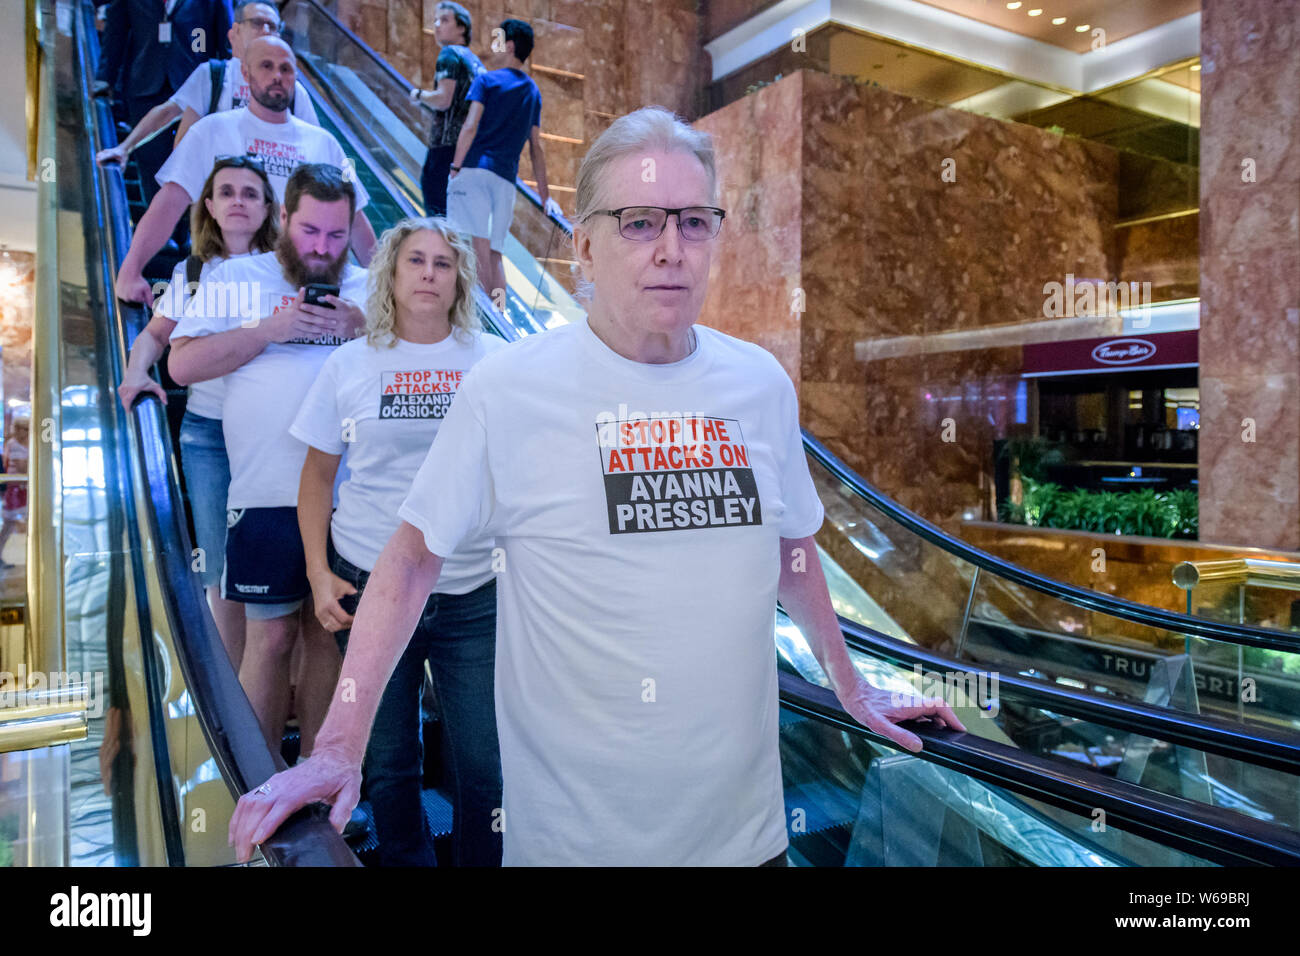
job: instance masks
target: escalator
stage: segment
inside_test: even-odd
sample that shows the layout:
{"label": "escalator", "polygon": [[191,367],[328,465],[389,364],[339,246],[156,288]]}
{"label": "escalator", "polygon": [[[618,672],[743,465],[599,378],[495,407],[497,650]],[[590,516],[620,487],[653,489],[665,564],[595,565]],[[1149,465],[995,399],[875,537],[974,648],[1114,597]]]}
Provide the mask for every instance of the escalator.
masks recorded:
{"label": "escalator", "polygon": [[[26,737],[0,740],[0,855],[19,865],[137,866],[232,865],[225,830],[237,796],[284,765],[267,749],[208,612],[196,574],[165,412],[153,398],[125,413],[115,395],[130,342],[146,319],[142,309],[121,307],[112,295],[112,281],[130,238],[127,193],[120,168],[94,166],[95,150],[117,141],[108,105],[89,96],[98,47],[92,6],[42,0],[36,11],[41,58],[38,108],[40,153],[53,159],[58,173],[40,184],[33,416],[46,432],[33,457],[33,573],[37,578],[24,666],[31,700],[34,676],[82,675],[86,685],[81,727],[58,731],[68,716],[29,706]],[[262,850],[257,862],[274,865],[355,865],[356,859],[317,809],[297,814]],[[0,726],[11,727],[7,707],[0,706]]]}
{"label": "escalator", "polygon": [[[968,724],[976,735],[1063,766],[1084,768],[1100,777],[1234,812],[1290,830],[1300,827],[1295,794],[1300,698],[1287,674],[1254,674],[1230,667],[1244,647],[1294,656],[1300,641],[1290,633],[1211,621],[1139,605],[1043,578],[955,540],[870,487],[808,433],[804,444],[828,517],[817,538],[832,597],[860,666],[878,685],[926,690],[927,676],[997,674],[1005,694]],[[328,101],[331,117],[359,160],[378,168],[409,210],[419,209],[418,179],[429,110],[409,102],[409,83],[313,0],[295,0],[285,9],[286,29],[317,101]],[[508,275],[511,287],[505,322],[520,336],[584,316],[568,294],[555,232],[568,236],[568,223],[546,218],[530,189],[519,181]],[[795,628],[778,628],[778,643],[788,667],[815,682],[821,675]],[[1256,693],[1247,712],[1239,690],[1248,678]],[[860,778],[844,793],[861,794]],[[521,320],[521,304],[535,309]],[[800,765],[792,753],[786,767]]]}
{"label": "escalator", "polygon": [[[127,344],[143,325],[142,311],[118,306],[110,283],[127,245],[129,225],[120,171],[92,167],[91,155],[114,136],[106,108],[87,97],[94,54],[93,18],[86,3],[60,23],[47,0],[40,5],[47,64],[58,64],[45,116],[61,118],[50,149],[66,173],[48,191],[56,214],[44,234],[57,239],[57,254],[40,257],[60,298],[41,312],[60,336],[63,365],[56,383],[60,487],[49,489],[63,507],[65,579],[58,583],[66,608],[66,661],[85,660],[106,673],[108,706],[82,741],[30,751],[65,767],[62,820],[70,846],[87,848],[77,862],[209,865],[230,862],[223,835],[234,799],[283,765],[267,748],[228,662],[194,574],[175,461],[161,408],[150,398],[126,415],[114,398]],[[1003,682],[997,718],[981,719],[978,705],[963,710],[968,735],[916,727],[927,749],[920,758],[900,753],[848,718],[818,681],[824,680],[797,630],[779,618],[775,639],[781,663],[781,749],[794,862],[819,865],[1183,865],[1300,863],[1300,836],[1269,807],[1255,814],[1214,801],[1184,796],[1175,784],[1152,787],[1158,775],[1195,776],[1197,757],[1233,760],[1252,771],[1293,774],[1300,766],[1295,743],[1279,733],[1195,717],[1170,721],[1166,705],[1139,708],[1093,695],[1045,696],[1046,681]],[[845,621],[859,668],[880,686],[903,689],[910,654],[929,653],[927,667],[947,663],[906,632],[892,602],[827,559],[840,610],[897,615],[876,628]],[[500,318],[490,302],[480,304],[502,334],[513,338],[577,316],[562,284],[538,263],[553,259],[554,242],[542,232],[507,269],[512,288]],[[265,863],[346,866],[357,862],[317,809],[298,814],[261,848]],[[341,133],[378,210],[405,213],[414,207],[394,172],[377,163],[345,110],[312,82],[312,93]],[[1151,741],[1125,749],[1144,754],[1136,780],[1060,758],[1059,739],[1088,740],[1109,733]]]}

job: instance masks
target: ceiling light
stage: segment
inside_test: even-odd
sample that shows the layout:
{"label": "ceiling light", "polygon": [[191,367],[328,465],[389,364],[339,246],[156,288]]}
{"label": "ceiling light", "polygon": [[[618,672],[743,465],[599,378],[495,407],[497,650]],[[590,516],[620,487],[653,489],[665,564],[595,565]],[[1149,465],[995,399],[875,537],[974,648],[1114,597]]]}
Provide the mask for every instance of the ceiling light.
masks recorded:
{"label": "ceiling light", "polygon": [[1193,64],[1190,68],[1192,72],[1197,72],[1201,70],[1201,64],[1197,63],[1198,64]]}
{"label": "ceiling light", "polygon": [[1040,16],[1044,11],[1040,8],[1036,8],[1028,11],[1028,16],[1033,17]]}
{"label": "ceiling light", "polygon": [[1008,2],[1006,5],[1007,9],[1011,10],[1015,10],[1019,9],[1022,5],[1021,0],[1013,0],[1013,2]]}
{"label": "ceiling light", "polygon": [[1056,17],[1052,19],[1053,25],[1061,25],[1065,23],[1067,19],[1066,17]]}
{"label": "ceiling light", "polygon": [[1082,33],[1089,31],[1090,25],[1088,24],[1083,24],[1075,27],[1076,32]]}

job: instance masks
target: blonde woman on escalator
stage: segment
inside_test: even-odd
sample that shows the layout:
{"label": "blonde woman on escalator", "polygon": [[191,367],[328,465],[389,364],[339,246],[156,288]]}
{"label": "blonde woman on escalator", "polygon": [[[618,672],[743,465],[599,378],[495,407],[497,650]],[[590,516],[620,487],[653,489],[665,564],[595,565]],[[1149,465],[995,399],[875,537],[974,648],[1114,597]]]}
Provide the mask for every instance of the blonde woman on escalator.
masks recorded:
{"label": "blonde woman on escalator", "polygon": [[[298,497],[299,521],[316,616],[346,653],[353,613],[385,543],[400,524],[399,509],[466,372],[505,342],[480,329],[472,298],[476,269],[472,245],[440,218],[403,220],[383,235],[371,264],[365,335],[341,346],[326,360],[290,431],[308,446]],[[421,696],[428,662],[444,737],[454,808],[452,865],[500,865],[502,836],[492,817],[501,804],[501,777],[493,697],[496,591],[488,536],[464,541],[449,559],[385,688],[365,756],[365,780],[376,823],[381,863],[386,866],[432,866],[436,862],[421,803],[422,773]],[[338,490],[338,507],[331,513],[335,478],[346,449],[349,475]]]}

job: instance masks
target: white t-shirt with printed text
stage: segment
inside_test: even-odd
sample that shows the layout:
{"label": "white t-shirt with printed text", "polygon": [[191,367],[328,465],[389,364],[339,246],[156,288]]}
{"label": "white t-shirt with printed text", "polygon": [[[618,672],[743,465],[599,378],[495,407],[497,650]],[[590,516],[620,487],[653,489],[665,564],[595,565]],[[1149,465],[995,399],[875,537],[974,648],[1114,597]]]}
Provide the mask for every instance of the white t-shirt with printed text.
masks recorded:
{"label": "white t-shirt with printed text", "polygon": [[[196,67],[178,90],[168,100],[182,110],[190,108],[201,118],[209,114],[212,92],[212,79],[209,61]],[[222,89],[216,105],[217,112],[245,107],[250,98],[250,88],[242,73],[240,61],[236,58],[227,59],[222,80]],[[301,82],[295,79],[295,92],[293,101],[292,114],[305,122],[319,126],[319,120],[310,96]]]}
{"label": "white t-shirt with printed text", "polygon": [[776,360],[761,348],[697,325],[698,347],[683,361],[662,366],[631,362],[611,350],[582,322],[538,334],[484,359],[468,373],[399,514],[422,531],[431,552],[446,556],[468,535],[493,534],[504,552],[498,597],[496,704],[504,783],[504,863],[512,865],[756,865],[780,853],[787,844],[778,743],[777,677],[773,639],[781,540],[815,533],[823,515],[802,447],[794,387]]}
{"label": "white t-shirt with printed text", "polygon": [[[205,116],[194,124],[155,176],[160,186],[173,181],[185,190],[192,203],[197,200],[217,158],[222,156],[252,154],[261,158],[278,201],[283,202],[285,186],[294,169],[305,163],[328,163],[348,170],[347,159],[337,140],[327,131],[289,115],[285,123],[269,123],[260,119],[245,107]],[[358,211],[368,203],[368,195],[359,181],[354,175],[351,180],[356,190]]]}
{"label": "white t-shirt with printed text", "polygon": [[[186,410],[196,415],[211,419],[221,419],[224,387],[222,377],[192,384],[188,388]],[[182,259],[176,266],[167,288],[157,302],[155,308],[156,313],[175,322],[182,313],[188,298],[185,287],[187,283],[186,272],[186,260]],[[200,286],[216,266],[227,260],[220,257],[202,263],[199,279]]]}
{"label": "white t-shirt with printed text", "polygon": [[[345,340],[333,336],[269,344],[262,352],[226,376],[221,418],[231,469],[228,509],[295,506],[307,446],[289,433],[298,410],[326,359]],[[230,260],[213,269],[189,304],[172,334],[172,339],[222,333],[269,317],[292,303],[298,290],[287,282],[274,252]],[[340,297],[365,306],[367,272],[348,263],[340,287]]]}
{"label": "white t-shirt with printed text", "polygon": [[[289,431],[295,438],[326,453],[347,456],[351,476],[339,488],[339,503],[331,519],[331,533],[335,548],[344,559],[363,570],[372,571],[382,549],[400,523],[398,512],[467,370],[506,343],[494,334],[451,334],[440,342],[424,345],[398,339],[392,347],[372,346],[363,337],[338,347],[325,362]],[[466,539],[444,563],[435,591],[463,595],[492,579],[490,538]]]}

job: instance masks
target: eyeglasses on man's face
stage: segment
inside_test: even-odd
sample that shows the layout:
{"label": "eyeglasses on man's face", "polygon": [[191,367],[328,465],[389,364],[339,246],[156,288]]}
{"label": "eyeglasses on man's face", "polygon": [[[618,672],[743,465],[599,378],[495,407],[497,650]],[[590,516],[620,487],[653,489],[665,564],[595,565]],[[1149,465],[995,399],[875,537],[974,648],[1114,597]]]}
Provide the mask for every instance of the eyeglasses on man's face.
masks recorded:
{"label": "eyeglasses on man's face", "polygon": [[679,232],[683,239],[690,241],[701,241],[714,238],[718,233],[726,211],[716,207],[702,206],[671,208],[645,206],[631,206],[608,210],[596,210],[590,215],[609,215],[618,219],[620,236],[635,241],[654,241],[662,235],[669,217],[676,216]]}
{"label": "eyeglasses on man's face", "polygon": [[249,16],[235,22],[239,24],[248,24],[260,32],[278,34],[281,29],[281,25],[279,21],[268,19],[263,17]]}

